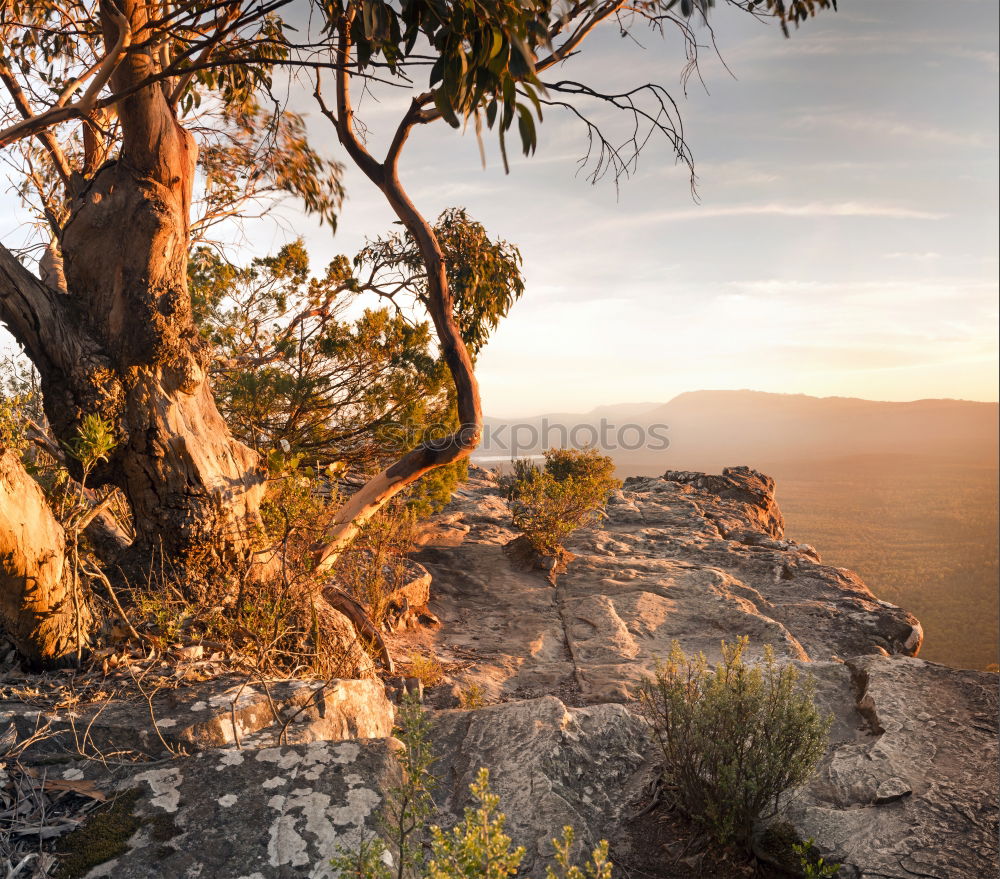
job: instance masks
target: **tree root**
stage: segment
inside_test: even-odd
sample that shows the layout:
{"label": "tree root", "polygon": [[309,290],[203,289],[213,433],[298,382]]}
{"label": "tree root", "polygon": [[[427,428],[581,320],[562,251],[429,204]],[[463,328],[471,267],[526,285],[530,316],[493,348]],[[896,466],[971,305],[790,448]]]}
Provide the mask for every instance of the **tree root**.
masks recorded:
{"label": "tree root", "polygon": [[394,664],[384,639],[378,628],[362,605],[338,587],[328,586],[322,592],[323,597],[330,606],[348,618],[361,638],[373,647],[386,670],[391,674],[395,671]]}

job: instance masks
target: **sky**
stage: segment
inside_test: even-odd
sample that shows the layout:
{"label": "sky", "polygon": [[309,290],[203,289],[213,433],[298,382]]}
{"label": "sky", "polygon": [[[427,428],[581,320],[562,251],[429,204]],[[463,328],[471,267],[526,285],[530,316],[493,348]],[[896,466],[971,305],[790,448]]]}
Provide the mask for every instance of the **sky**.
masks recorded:
{"label": "sky", "polygon": [[[400,163],[402,182],[426,217],[462,205],[492,233],[517,245],[523,254],[526,291],[479,358],[478,372],[486,414],[507,417],[586,410],[605,403],[666,400],[683,391],[726,388],[902,400],[936,397],[998,399],[997,4],[994,0],[841,0],[839,9],[805,23],[790,39],[733,8],[719,8],[711,19],[720,58],[704,48],[699,74],[682,86],[683,50],[677,37],[639,33],[641,46],[610,31],[593,39],[563,73],[608,88],[660,82],[677,101],[697,169],[697,199],[692,198],[687,170],[676,165],[666,142],[651,141],[631,179],[591,185],[576,163],[586,149],[586,132],[569,114],[551,111],[540,128],[537,154],[513,161],[507,176],[492,147],[483,170],[475,138],[436,124],[416,131]],[[317,271],[336,253],[353,253],[366,237],[392,229],[393,216],[369,181],[347,168],[347,198],[334,236],[288,203],[242,231],[248,254],[266,254],[296,235],[304,236]],[[376,149],[408,100],[398,93],[365,99],[358,109]],[[291,86],[291,105],[307,113],[313,139],[330,157],[343,159],[331,128],[316,112],[305,90]],[[620,137],[629,120],[597,106],[594,117]],[[1,239],[7,242],[13,213],[0,222]]]}

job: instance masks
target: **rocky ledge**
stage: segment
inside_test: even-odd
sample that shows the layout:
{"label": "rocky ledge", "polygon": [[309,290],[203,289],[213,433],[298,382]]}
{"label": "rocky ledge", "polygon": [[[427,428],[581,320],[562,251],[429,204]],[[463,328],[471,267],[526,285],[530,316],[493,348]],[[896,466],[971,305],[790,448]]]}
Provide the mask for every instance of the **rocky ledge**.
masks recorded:
{"label": "rocky ledge", "polygon": [[[748,635],[754,651],[766,645],[815,676],[818,700],[835,716],[830,749],[813,781],[784,802],[781,817],[842,867],[840,877],[961,879],[995,874],[997,863],[997,676],[947,668],[917,659],[922,632],[912,615],[875,597],[850,571],[823,565],[815,549],[786,538],[771,479],[742,467],[715,476],[671,471],[662,478],[628,480],[596,527],[579,532],[569,544],[571,559],[557,578],[508,550],[516,536],[491,474],[476,468],[449,508],[425,527],[415,559],[431,574],[430,625],[404,629],[389,639],[396,656],[433,655],[443,667],[443,682],[427,690],[437,754],[439,822],[448,825],[468,803],[468,785],[480,765],[489,767],[515,842],[526,846],[525,875],[541,876],[553,833],[572,823],[585,844],[609,837],[621,875],[680,876],[684,863],[669,841],[647,831],[656,760],[644,727],[628,706],[636,686],[676,639],[684,649],[718,656],[719,640]],[[284,683],[238,691],[234,681],[214,681],[168,703],[136,706],[132,725],[121,709],[93,719],[79,705],[77,722],[46,713],[45,721],[64,736],[61,755],[51,746],[38,750],[57,789],[83,783],[120,798],[124,833],[111,859],[77,876],[262,878],[330,877],[329,855],[370,831],[384,792],[396,779],[391,705],[374,682],[304,687]],[[144,748],[155,762],[136,765],[95,761],[64,742],[85,720],[107,748],[118,731],[128,749]],[[37,709],[9,704],[0,708],[19,731],[39,719]],[[136,733],[150,713],[168,720],[159,733]],[[187,755],[164,759],[162,754],[182,746]]]}

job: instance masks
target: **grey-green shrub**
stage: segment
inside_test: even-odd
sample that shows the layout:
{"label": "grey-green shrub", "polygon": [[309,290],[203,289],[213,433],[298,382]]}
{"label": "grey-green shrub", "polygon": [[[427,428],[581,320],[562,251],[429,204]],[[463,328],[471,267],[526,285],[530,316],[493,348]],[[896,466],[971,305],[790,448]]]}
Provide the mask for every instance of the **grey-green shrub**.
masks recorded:
{"label": "grey-green shrub", "polygon": [[[490,789],[488,769],[480,768],[470,790],[475,805],[465,808],[464,818],[448,831],[429,823],[433,807],[431,792],[434,782],[430,769],[432,761],[429,739],[429,725],[418,703],[408,701],[400,712],[397,734],[406,747],[400,758],[402,779],[399,785],[389,790],[379,815],[379,834],[366,837],[352,850],[341,846],[331,863],[340,879],[502,879],[516,875],[525,854],[523,847],[513,848],[511,839],[504,831],[505,817],[499,808],[500,798]],[[554,837],[555,865],[547,868],[546,879],[611,879],[612,865],[608,857],[608,843],[604,840],[595,847],[589,860],[582,867],[572,864],[573,829],[566,825],[561,839]],[[429,855],[424,857],[424,843],[428,843]]]}
{"label": "grey-green shrub", "polygon": [[721,844],[738,843],[749,848],[755,825],[776,809],[781,793],[808,780],[825,751],[831,718],[822,716],[815,703],[812,679],[801,675],[793,665],[778,664],[770,648],[765,646],[762,662],[751,664],[743,659],[748,640],[745,636],[732,645],[722,641],[722,661],[712,669],[702,653],[689,658],[675,641],[670,656],[659,664],[655,676],[644,684],[639,693],[639,704],[662,754],[662,774],[666,788],[674,793],[678,805]]}
{"label": "grey-green shrub", "polygon": [[509,502],[514,526],[523,532],[537,552],[548,555],[556,554],[564,541],[571,533],[592,519],[606,502],[610,493],[621,485],[613,475],[615,465],[612,459],[590,448],[581,451],[570,449],[551,449],[545,452],[545,467],[540,468],[525,460],[514,461],[513,473],[501,478],[500,484]]}

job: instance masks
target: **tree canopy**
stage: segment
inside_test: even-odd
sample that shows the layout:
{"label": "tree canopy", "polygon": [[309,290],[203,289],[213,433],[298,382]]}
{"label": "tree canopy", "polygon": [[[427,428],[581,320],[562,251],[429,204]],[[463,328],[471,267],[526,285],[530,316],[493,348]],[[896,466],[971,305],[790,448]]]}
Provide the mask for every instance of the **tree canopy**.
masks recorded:
{"label": "tree canopy", "polygon": [[[650,81],[616,92],[598,65],[585,68],[589,81],[571,80],[564,65],[599,27],[629,37],[643,28],[682,34],[688,67],[698,61],[697,23],[708,25],[711,0],[177,0],[7,0],[0,5],[0,150],[14,187],[34,216],[35,234],[19,254],[0,244],[0,318],[37,369],[49,433],[41,440],[80,487],[74,522],[101,523],[109,493],[119,493],[130,528],[103,530],[95,578],[173,570],[185,600],[209,606],[238,600],[233,571],[252,570],[257,582],[274,584],[277,549],[265,553],[258,544],[271,443],[310,450],[318,460],[353,454],[366,480],[340,502],[314,546],[297,619],[351,610],[329,586],[329,570],[375,515],[426,474],[461,465],[478,445],[484,425],[474,357],[522,291],[519,253],[459,210],[426,219],[400,175],[400,158],[414,129],[438,122],[496,137],[505,166],[512,137],[528,155],[538,146],[538,124],[556,110],[571,112],[585,125],[592,179],[627,177],[645,147],[666,147],[677,162],[692,164],[676,105],[664,85]],[[0,540],[13,541],[10,522],[44,519],[39,546],[3,564],[4,613],[24,635],[21,647],[46,662],[82,652],[75,524],[56,521],[39,493],[19,492],[1,498]],[[312,277],[300,245],[226,265],[209,249],[220,224],[264,211],[276,196],[289,193],[322,221],[334,226],[343,195],[341,162],[352,162],[384,198],[402,228],[370,241],[354,259],[337,258],[320,277]],[[724,5],[789,27],[834,4],[834,0],[728,0]],[[397,120],[384,132],[369,132],[355,110],[359,95],[378,86],[409,96]],[[312,94],[342,148],[332,156],[284,99],[292,88]],[[399,416],[411,426],[425,425],[445,412],[443,435],[402,438],[379,449],[359,437]],[[594,121],[593,102],[624,113],[626,134],[615,136]],[[86,461],[66,451],[88,434],[102,437],[101,453]],[[29,484],[16,454],[1,459],[11,484]],[[36,593],[47,597],[23,626],[16,609]],[[374,297],[365,313],[358,297]]]}

